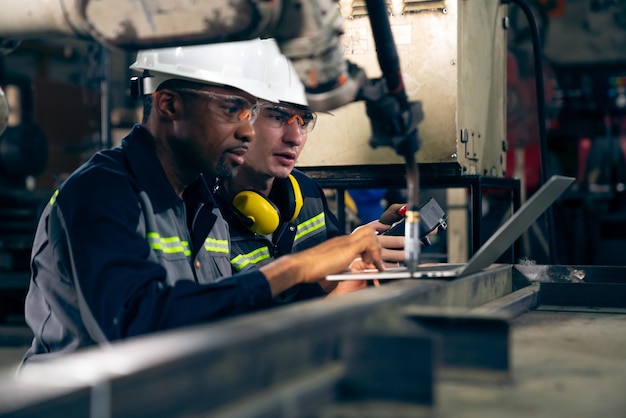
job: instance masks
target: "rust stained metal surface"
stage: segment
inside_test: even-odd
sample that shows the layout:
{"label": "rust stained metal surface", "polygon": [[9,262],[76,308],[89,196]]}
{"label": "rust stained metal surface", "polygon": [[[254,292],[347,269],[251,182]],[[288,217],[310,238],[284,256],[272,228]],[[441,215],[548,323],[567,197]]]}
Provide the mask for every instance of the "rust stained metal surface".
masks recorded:
{"label": "rust stained metal surface", "polygon": [[260,21],[260,15],[255,3],[249,0],[239,0],[200,2],[190,0],[174,1],[120,0],[113,3],[109,0],[84,0],[79,6],[79,13],[88,25],[93,37],[106,44],[126,48],[140,48],[144,46],[163,46],[184,43],[196,43],[208,41],[220,41],[250,38],[257,34],[257,26]]}
{"label": "rust stained metal surface", "polygon": [[204,1],[182,0],[51,0],[43,2],[36,0],[24,0],[18,3],[13,0],[0,0],[0,10],[10,10],[10,13],[0,13],[0,42],[15,40],[40,39],[54,37],[93,40],[110,47],[132,50],[146,48],[250,39],[265,33],[270,33],[281,17],[283,3],[279,1],[245,0],[220,0]]}

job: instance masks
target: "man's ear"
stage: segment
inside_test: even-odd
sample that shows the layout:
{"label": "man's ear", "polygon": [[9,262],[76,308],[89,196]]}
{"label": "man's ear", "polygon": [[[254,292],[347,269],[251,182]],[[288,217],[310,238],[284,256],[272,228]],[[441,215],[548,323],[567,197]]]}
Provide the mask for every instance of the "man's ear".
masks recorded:
{"label": "man's ear", "polygon": [[171,120],[180,118],[183,110],[183,106],[181,98],[179,95],[167,89],[159,90],[153,93],[153,107],[159,117],[159,118]]}

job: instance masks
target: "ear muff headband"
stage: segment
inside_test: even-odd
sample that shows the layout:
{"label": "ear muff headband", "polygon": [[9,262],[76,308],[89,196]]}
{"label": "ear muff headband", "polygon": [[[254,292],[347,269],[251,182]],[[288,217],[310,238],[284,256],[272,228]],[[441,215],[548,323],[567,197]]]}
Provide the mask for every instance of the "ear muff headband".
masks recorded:
{"label": "ear muff headband", "polygon": [[280,209],[281,220],[287,222],[293,222],[299,214],[303,206],[303,199],[301,189],[298,182],[294,176],[289,174],[288,178],[275,180],[269,196],[270,200],[276,204]]}
{"label": "ear muff headband", "polygon": [[232,203],[234,207],[245,219],[243,220],[249,230],[256,233],[264,235],[271,234],[277,229],[280,222],[293,222],[299,214],[303,206],[303,198],[300,186],[295,177],[290,174],[287,179],[275,179],[269,198],[253,190],[248,190],[238,193],[233,199]]}
{"label": "ear muff headband", "polygon": [[279,210],[274,204],[261,194],[255,191],[247,190],[238,193],[233,199],[232,205],[252,223],[248,227],[251,231],[260,234],[265,235],[273,233],[278,227],[280,220]]}
{"label": "ear muff headband", "polygon": [[291,193],[292,193],[293,210],[290,212],[291,216],[288,222],[293,222],[299,214],[303,206],[303,199],[301,190],[298,182],[293,175],[289,174],[288,179],[292,187]]}

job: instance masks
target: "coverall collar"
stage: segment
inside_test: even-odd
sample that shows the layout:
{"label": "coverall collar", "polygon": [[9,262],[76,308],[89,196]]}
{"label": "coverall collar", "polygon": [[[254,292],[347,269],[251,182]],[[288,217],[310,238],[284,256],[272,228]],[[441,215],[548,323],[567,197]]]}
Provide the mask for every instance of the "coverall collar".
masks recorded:
{"label": "coverall collar", "polygon": [[[122,146],[125,151],[130,167],[141,188],[147,193],[156,211],[160,212],[179,205],[182,201],[175,192],[168,180],[156,154],[150,132],[142,126],[137,124],[132,129],[130,133],[122,140]],[[215,206],[215,202],[208,186],[204,180],[203,176],[199,176],[187,189],[193,190],[197,197],[211,208]]]}

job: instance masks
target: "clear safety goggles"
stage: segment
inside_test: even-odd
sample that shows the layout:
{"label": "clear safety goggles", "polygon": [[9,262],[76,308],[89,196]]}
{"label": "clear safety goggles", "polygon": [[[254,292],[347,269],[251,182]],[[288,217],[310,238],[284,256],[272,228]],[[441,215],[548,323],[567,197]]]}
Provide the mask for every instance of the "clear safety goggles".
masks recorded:
{"label": "clear safety goggles", "polygon": [[261,105],[260,110],[260,116],[264,122],[275,128],[283,128],[296,122],[302,133],[310,133],[315,126],[317,117],[316,113],[303,111],[304,112],[295,112],[289,108],[275,104],[266,102]]}
{"label": "clear safety goggles", "polygon": [[260,109],[260,103],[256,102],[252,103],[247,99],[241,96],[235,95],[230,95],[207,91],[188,88],[178,88],[174,91],[196,94],[210,98],[211,111],[221,116],[227,121],[231,123],[236,123],[246,119],[252,123],[256,120],[259,115]]}

